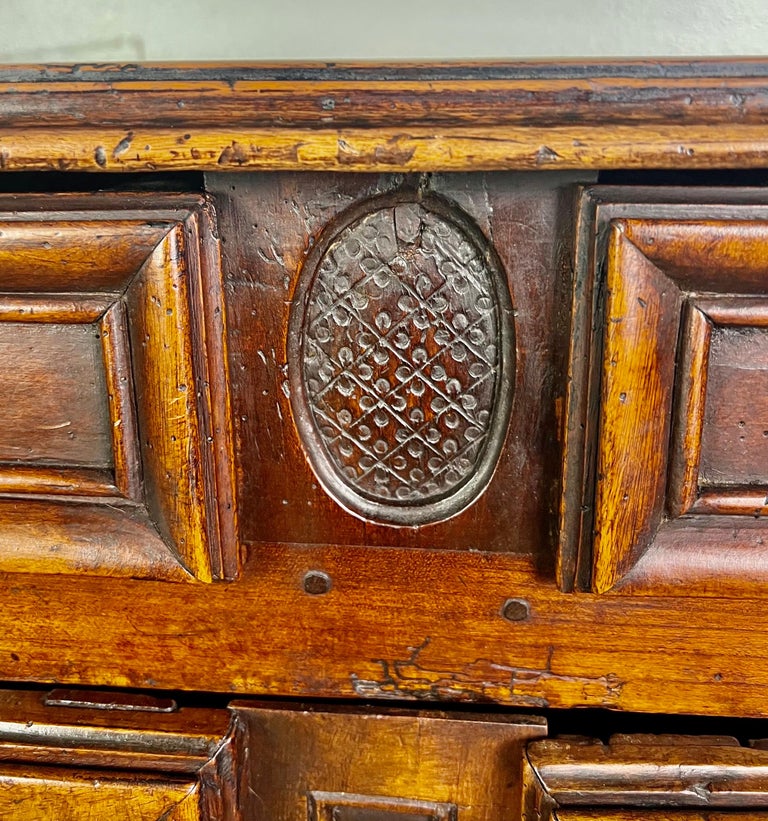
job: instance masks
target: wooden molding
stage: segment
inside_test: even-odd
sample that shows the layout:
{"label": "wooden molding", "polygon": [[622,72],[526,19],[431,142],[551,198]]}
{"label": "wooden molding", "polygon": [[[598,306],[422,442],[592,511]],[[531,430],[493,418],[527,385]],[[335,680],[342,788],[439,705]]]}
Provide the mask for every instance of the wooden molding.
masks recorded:
{"label": "wooden molding", "polygon": [[[768,756],[764,750],[741,746],[735,738],[712,736],[623,735],[612,737],[607,743],[585,738],[533,741],[527,748],[524,805],[531,819],[531,810],[538,807],[544,819],[594,818],[625,819],[640,817],[631,811],[642,811],[642,819],[698,818],[685,813],[699,810],[711,818],[711,813],[762,809],[768,817]],[[739,813],[736,818],[756,817]]]}
{"label": "wooden molding", "polygon": [[[133,705],[130,695],[113,694],[108,706],[99,707],[100,693],[83,691],[82,698],[93,698],[94,705],[75,707],[49,706],[44,693],[18,690],[0,693],[0,813],[6,818],[63,818],[86,821],[95,813],[122,821],[159,821],[172,818],[178,821],[203,821],[210,818],[235,821],[238,817],[229,776],[237,727],[229,711],[195,708],[159,713],[147,709],[148,698],[139,696]],[[213,815],[205,809],[215,808]]]}
{"label": "wooden molding", "polygon": [[[748,404],[749,390],[759,395],[765,329],[768,325],[763,266],[768,248],[768,225],[749,204],[709,206],[705,203],[649,204],[600,204],[582,228],[582,243],[598,243],[595,254],[581,253],[581,265],[594,272],[604,266],[604,281],[587,286],[591,299],[577,308],[571,368],[581,367],[581,399],[570,401],[564,484],[570,489],[561,512],[561,585],[588,584],[598,593],[614,590],[660,594],[677,589],[709,595],[737,596],[759,588],[768,566],[768,554],[763,547],[768,476],[763,477],[759,447],[768,434],[755,431],[761,412]],[[579,516],[572,506],[578,481],[583,482],[580,508],[587,511],[588,526],[573,534]],[[757,358],[736,382],[731,370],[749,359],[751,350]],[[582,574],[579,580],[572,546],[579,540]],[[722,359],[718,379],[712,377],[712,363]],[[739,412],[742,436],[729,416]],[[572,435],[577,419],[588,433]],[[587,451],[589,440],[596,442],[596,453]],[[747,449],[747,434],[758,438]],[[590,493],[595,487],[593,516]]]}
{"label": "wooden molding", "polygon": [[[0,567],[10,571],[63,572],[185,579],[190,573],[202,581],[232,577],[237,571],[221,278],[208,204],[188,197],[164,197],[151,209],[134,197],[93,198],[91,213],[81,210],[80,200],[59,198],[56,212],[38,210],[44,199],[0,201],[3,242],[0,248],[0,326],[16,359],[34,350],[35,369],[9,371],[2,378],[17,389],[1,405],[9,437],[16,431],[30,441],[29,452],[0,460]],[[44,328],[54,344],[71,327],[83,328],[67,348],[86,382],[70,389],[84,397],[78,409],[60,408],[58,414],[79,414],[76,424],[69,419],[42,425],[34,398],[38,385],[46,388],[71,367],[67,363],[14,342],[18,332],[35,341]],[[75,451],[47,431],[65,427],[75,442],[79,426],[94,440]],[[92,356],[86,344],[95,335],[102,353]],[[39,433],[28,432],[29,425],[39,425]]]}
{"label": "wooden molding", "polygon": [[289,66],[276,64],[184,65],[10,66],[0,69],[0,170],[64,170],[99,171],[268,169],[273,170],[410,171],[523,169],[764,167],[768,143],[766,136],[768,62],[764,60],[692,61],[643,62],[402,65],[310,64]]}

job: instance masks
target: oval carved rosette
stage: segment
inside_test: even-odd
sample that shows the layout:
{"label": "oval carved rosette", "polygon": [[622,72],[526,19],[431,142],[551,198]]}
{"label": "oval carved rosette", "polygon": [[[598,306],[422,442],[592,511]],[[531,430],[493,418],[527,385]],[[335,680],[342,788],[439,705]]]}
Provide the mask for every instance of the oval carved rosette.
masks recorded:
{"label": "oval carved rosette", "polygon": [[375,198],[345,214],[326,229],[304,264],[292,307],[288,346],[292,407],[307,458],[326,491],[346,509],[362,518],[389,525],[417,525],[439,521],[459,513],[482,493],[494,471],[507,426],[513,386],[514,364],[513,317],[506,280],[494,250],[466,214],[438,197],[399,194]]}

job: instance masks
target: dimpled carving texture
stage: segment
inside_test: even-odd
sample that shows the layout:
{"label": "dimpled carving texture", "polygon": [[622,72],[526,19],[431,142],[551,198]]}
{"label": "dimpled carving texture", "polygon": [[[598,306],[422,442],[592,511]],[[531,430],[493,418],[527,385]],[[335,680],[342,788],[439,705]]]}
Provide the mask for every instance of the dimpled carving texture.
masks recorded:
{"label": "dimpled carving texture", "polygon": [[490,270],[478,245],[455,223],[417,203],[401,203],[371,212],[345,228],[331,243],[319,261],[309,293],[303,327],[302,377],[305,396],[316,431],[335,474],[356,494],[383,505],[418,508],[449,496],[469,480],[481,459],[490,432],[499,375],[499,307]]}

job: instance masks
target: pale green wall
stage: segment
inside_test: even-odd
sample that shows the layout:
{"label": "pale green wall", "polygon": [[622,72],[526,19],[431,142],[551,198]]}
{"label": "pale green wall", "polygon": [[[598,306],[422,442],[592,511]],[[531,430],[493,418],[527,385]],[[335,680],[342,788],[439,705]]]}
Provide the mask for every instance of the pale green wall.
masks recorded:
{"label": "pale green wall", "polygon": [[0,0],[0,62],[136,60],[297,59],[480,58],[768,54],[768,0],[581,0],[378,0],[374,2],[342,0],[96,0]]}

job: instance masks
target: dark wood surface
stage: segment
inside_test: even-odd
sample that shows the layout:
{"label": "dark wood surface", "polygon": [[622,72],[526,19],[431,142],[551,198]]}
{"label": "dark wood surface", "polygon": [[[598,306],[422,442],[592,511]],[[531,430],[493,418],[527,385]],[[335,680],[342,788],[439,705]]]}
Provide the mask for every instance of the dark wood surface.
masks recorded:
{"label": "dark wood surface", "polygon": [[[411,529],[377,525],[375,512],[362,518],[347,514],[326,491],[307,462],[307,453],[324,445],[309,439],[296,424],[296,396],[300,387],[301,354],[288,334],[292,297],[314,274],[311,264],[304,268],[304,256],[323,230],[334,230],[340,214],[351,208],[364,213],[370,198],[403,187],[396,177],[257,176],[215,177],[208,181],[217,205],[231,320],[232,397],[235,422],[241,534],[243,541],[421,547],[432,549],[493,550],[546,555],[554,520],[559,459],[556,408],[563,398],[564,328],[550,322],[569,288],[566,249],[551,238],[571,228],[573,193],[564,179],[527,179],[528,186],[514,185],[511,176],[433,179],[431,188],[492,238],[511,306],[497,314],[510,338],[509,367],[498,370],[499,424],[486,435],[492,477],[477,488],[478,499],[465,511],[448,500],[448,520]],[[482,394],[473,387],[472,364],[481,366],[480,384],[489,370],[475,354],[483,352],[463,334],[470,353],[459,362],[443,354],[432,336],[427,339],[426,394],[411,394],[414,376],[398,391],[397,367],[404,364],[417,374],[421,332],[393,305],[395,324],[382,334],[385,343],[360,357],[388,378],[387,403],[403,401],[402,414],[390,404],[381,428],[376,423],[377,405],[366,413],[355,404],[379,397],[352,365],[354,417],[378,433],[355,447],[351,460],[362,458],[359,446],[382,439],[391,451],[404,453],[411,469],[428,469],[428,455],[439,455],[448,438],[464,442],[476,408],[465,409],[459,400],[475,403]],[[404,418],[416,407],[436,417],[436,444],[413,434],[402,445],[396,437],[404,425],[429,436],[433,428]],[[442,329],[429,301],[452,291],[435,281],[422,313],[428,328]],[[439,415],[430,409],[433,400],[454,400],[448,381],[457,377],[455,412],[449,408]],[[430,370],[442,362],[449,368],[446,378],[436,381]],[[424,457],[412,458],[405,448],[415,444],[427,451]],[[398,327],[413,340],[398,348]],[[350,325],[338,326],[340,339],[351,338]],[[379,352],[384,353],[384,365],[375,363]],[[372,316],[367,326],[378,333]]]}

